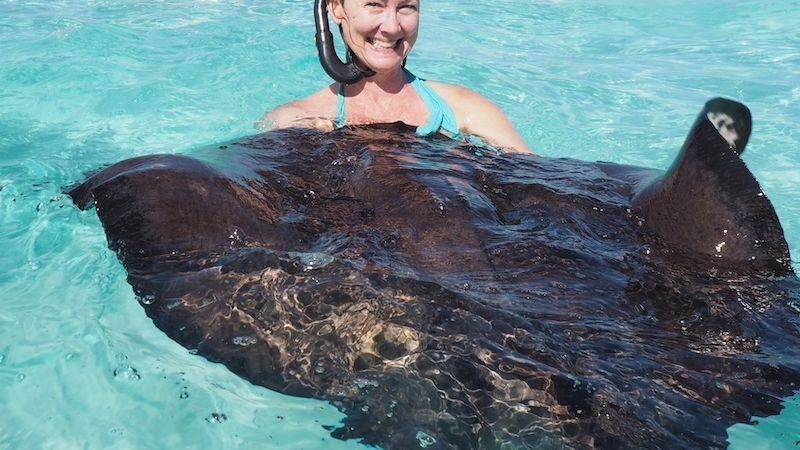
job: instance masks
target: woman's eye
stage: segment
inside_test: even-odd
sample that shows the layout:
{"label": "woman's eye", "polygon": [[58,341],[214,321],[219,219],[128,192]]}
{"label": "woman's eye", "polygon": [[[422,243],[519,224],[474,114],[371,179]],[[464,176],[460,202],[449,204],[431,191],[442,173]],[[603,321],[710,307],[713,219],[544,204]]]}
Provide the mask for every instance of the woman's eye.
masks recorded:
{"label": "woman's eye", "polygon": [[400,8],[408,10],[411,10],[416,11],[418,8],[418,3],[415,1],[408,1],[400,5]]}

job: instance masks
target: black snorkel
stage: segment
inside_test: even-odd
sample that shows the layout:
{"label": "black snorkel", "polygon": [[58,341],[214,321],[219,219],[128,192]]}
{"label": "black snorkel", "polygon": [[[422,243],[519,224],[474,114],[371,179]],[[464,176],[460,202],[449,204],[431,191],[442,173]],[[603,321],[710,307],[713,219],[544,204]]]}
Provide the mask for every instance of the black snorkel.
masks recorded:
{"label": "black snorkel", "polygon": [[327,14],[327,5],[326,0],[315,0],[315,4],[316,44],[321,64],[326,73],[332,78],[337,81],[346,84],[351,84],[356,82],[365,76],[371,76],[375,73],[370,69],[363,70],[356,66],[355,62],[348,59],[347,63],[342,62],[336,53],[334,46],[333,36],[330,31]]}

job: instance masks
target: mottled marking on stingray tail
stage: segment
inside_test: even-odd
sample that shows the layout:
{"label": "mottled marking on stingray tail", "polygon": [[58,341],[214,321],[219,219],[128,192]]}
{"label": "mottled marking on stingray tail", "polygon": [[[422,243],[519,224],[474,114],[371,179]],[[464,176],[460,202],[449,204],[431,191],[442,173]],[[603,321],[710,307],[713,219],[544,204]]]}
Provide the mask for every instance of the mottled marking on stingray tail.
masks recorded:
{"label": "mottled marking on stingray tail", "polygon": [[740,158],[751,132],[751,116],[747,107],[732,100],[716,98],[707,102],[694,124],[679,154],[667,172],[649,184],[634,196],[632,205],[643,220],[645,231],[670,246],[686,253],[710,256],[715,263],[745,264],[756,270],[770,272],[781,275],[791,273],[790,257],[783,231],[773,207],[756,180]]}
{"label": "mottled marking on stingray tail", "polygon": [[698,121],[702,119],[704,115],[711,123],[716,128],[718,133],[725,139],[734,151],[741,155],[743,152],[751,134],[752,122],[750,111],[745,105],[734,101],[722,98],[715,98],[708,101],[698,118]]}

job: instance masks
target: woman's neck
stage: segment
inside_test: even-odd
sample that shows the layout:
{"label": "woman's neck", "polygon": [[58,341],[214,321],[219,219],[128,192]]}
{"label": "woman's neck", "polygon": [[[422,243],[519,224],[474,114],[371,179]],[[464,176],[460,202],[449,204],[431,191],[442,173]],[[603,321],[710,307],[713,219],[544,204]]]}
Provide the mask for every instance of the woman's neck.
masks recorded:
{"label": "woman's neck", "polygon": [[346,93],[350,95],[362,95],[369,98],[378,98],[385,97],[387,94],[392,95],[399,93],[408,82],[406,75],[402,67],[390,72],[381,73],[377,73],[354,84],[346,87]]}
{"label": "woman's neck", "polygon": [[345,94],[347,101],[346,109],[349,120],[353,123],[387,123],[401,121],[410,125],[417,126],[425,122],[427,115],[425,106],[413,90],[403,69],[398,67],[398,70],[387,73],[379,73],[351,85],[346,85]]}

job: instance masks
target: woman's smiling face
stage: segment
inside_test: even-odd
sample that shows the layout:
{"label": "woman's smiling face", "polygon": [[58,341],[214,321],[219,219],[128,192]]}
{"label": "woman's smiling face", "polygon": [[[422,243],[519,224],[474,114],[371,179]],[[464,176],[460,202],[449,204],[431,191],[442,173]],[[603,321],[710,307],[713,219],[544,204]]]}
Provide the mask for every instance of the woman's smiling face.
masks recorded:
{"label": "woman's smiling face", "polygon": [[349,48],[362,63],[376,72],[385,72],[398,68],[410,51],[417,38],[419,22],[419,0],[328,0],[333,19],[337,24],[342,26],[344,39]]}

